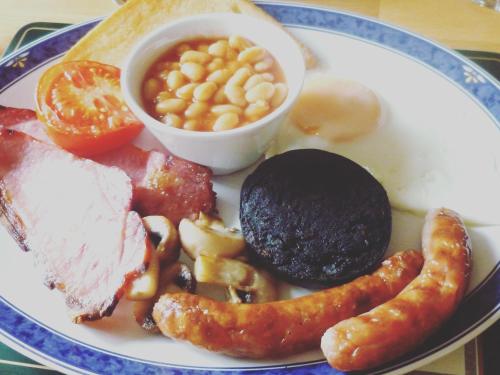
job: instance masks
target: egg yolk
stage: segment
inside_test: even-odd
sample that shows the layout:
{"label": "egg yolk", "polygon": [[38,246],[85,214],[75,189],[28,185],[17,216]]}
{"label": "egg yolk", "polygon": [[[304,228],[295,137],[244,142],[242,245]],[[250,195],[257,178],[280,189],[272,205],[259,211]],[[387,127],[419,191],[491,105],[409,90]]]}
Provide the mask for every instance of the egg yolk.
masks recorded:
{"label": "egg yolk", "polygon": [[378,126],[381,113],[380,103],[374,92],[358,82],[334,78],[327,74],[319,74],[306,82],[291,115],[292,120],[297,127],[305,133],[322,137],[333,142],[349,142],[372,131]]}

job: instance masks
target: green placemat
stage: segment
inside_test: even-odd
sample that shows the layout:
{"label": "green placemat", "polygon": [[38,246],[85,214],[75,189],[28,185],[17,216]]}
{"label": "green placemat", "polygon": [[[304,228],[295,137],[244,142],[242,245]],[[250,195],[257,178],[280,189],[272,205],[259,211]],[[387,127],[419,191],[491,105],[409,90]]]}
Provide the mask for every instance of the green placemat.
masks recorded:
{"label": "green placemat", "polygon": [[9,375],[54,375],[59,374],[59,372],[52,370],[45,366],[41,365],[34,361],[20,354],[12,349],[1,343],[0,344],[0,374]]}
{"label": "green placemat", "polygon": [[[60,373],[45,366],[41,365],[0,343],[0,375],[53,375]],[[21,28],[15,35],[4,52],[4,56],[15,51],[25,45],[68,25],[63,23],[56,23],[39,22],[28,24]],[[500,54],[488,52],[479,51],[457,50],[461,53],[481,66],[496,78],[500,80]],[[490,337],[488,343],[484,342],[483,352],[483,356],[492,362],[484,363],[483,372],[485,375],[494,374],[495,372],[498,355],[494,353],[496,345],[500,336],[500,324],[496,324],[483,336]],[[468,345],[468,348],[474,351],[473,357],[477,356],[474,345]],[[467,369],[467,374],[476,374],[475,370]],[[423,372],[416,371],[412,374],[416,375]],[[437,374],[434,372],[425,372],[425,374]]]}
{"label": "green placemat", "polygon": [[64,27],[70,24],[62,23],[37,22],[28,24],[19,29],[5,50],[3,54],[5,56],[15,51],[25,45],[40,38]]}
{"label": "green placemat", "polygon": [[498,80],[500,80],[500,54],[498,53],[481,51],[461,50],[456,51],[460,53],[467,57],[479,65],[493,76]]}

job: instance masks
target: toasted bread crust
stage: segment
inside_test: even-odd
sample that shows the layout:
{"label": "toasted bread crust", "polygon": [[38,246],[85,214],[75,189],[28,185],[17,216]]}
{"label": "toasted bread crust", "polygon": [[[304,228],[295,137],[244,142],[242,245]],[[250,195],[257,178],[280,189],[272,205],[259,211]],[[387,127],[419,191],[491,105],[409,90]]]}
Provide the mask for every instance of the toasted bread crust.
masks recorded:
{"label": "toasted bread crust", "polygon": [[[158,27],[180,18],[202,13],[223,12],[241,13],[260,18],[281,26],[275,19],[249,1],[245,0],[212,0],[208,1],[194,0],[130,0],[124,5],[94,28],[69,50],[62,61],[91,60],[121,67],[132,48],[140,39]],[[302,48],[307,67],[311,69],[315,64],[315,58],[307,48],[298,42]]]}

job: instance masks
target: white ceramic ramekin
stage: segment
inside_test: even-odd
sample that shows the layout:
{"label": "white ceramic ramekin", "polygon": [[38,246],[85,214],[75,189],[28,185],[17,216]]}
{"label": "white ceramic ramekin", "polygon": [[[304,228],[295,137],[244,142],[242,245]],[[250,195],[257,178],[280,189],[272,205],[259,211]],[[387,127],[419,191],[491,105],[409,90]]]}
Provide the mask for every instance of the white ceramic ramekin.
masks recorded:
{"label": "white ceramic ramekin", "polygon": [[[227,174],[248,166],[256,161],[265,151],[276,134],[279,126],[295,101],[301,89],[305,72],[304,60],[300,48],[290,35],[275,25],[253,17],[229,13],[212,13],[185,18],[154,31],[138,43],[129,56],[121,75],[121,83],[126,103],[151,132],[165,145],[168,150],[177,156],[209,167],[217,174]],[[170,47],[184,40],[199,37],[231,36],[235,34],[240,35],[265,48],[270,52],[282,68],[288,88],[288,96],[282,104],[268,115],[253,123],[235,129],[219,132],[206,132],[190,131],[170,127],[155,119],[144,111],[141,96],[141,87],[146,71],[156,59]]]}

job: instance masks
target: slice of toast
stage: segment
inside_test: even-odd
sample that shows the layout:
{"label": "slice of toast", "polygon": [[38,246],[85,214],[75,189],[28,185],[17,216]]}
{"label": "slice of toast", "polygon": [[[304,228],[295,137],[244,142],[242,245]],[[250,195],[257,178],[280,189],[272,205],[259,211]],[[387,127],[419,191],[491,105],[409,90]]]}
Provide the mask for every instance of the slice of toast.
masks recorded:
{"label": "slice of toast", "polygon": [[[276,20],[251,2],[246,0],[129,0],[128,2],[100,23],[72,47],[66,54],[62,61],[92,60],[120,67],[136,42],[158,27],[179,18],[202,13],[225,12],[242,13],[269,21],[282,27]],[[315,66],[315,58],[305,46],[298,42],[302,48],[307,68]]]}

